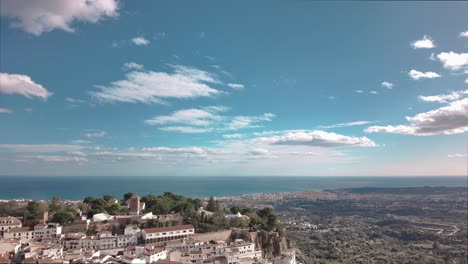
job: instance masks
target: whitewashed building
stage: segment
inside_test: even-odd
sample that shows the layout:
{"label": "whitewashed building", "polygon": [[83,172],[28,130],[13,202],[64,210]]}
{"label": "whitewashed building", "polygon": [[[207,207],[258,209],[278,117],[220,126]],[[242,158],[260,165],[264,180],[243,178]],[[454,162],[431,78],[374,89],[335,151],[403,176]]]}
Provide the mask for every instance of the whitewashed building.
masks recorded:
{"label": "whitewashed building", "polygon": [[4,237],[3,236],[4,231],[6,231],[12,228],[17,228],[22,227],[22,222],[18,219],[14,217],[9,216],[7,217],[0,217],[0,237]]}
{"label": "whitewashed building", "polygon": [[195,229],[194,229],[193,225],[180,225],[178,226],[165,227],[155,228],[148,228],[142,230],[142,236],[146,243],[158,243],[162,244],[166,242],[175,240],[188,238],[192,237],[195,233]]}
{"label": "whitewashed building", "polygon": [[50,223],[48,224],[40,223],[34,226],[34,238],[38,239],[59,237],[62,233],[62,227],[60,224],[56,223]]}
{"label": "whitewashed building", "polygon": [[12,239],[27,240],[25,241],[32,240],[34,237],[34,232],[32,229],[31,231],[29,227],[21,227],[17,228],[12,228],[6,231],[4,231],[4,238],[11,239]]}

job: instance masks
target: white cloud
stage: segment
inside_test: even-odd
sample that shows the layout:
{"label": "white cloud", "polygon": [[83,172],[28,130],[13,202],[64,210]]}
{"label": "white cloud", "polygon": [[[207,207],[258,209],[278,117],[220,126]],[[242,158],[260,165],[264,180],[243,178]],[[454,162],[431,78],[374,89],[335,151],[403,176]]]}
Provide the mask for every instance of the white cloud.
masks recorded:
{"label": "white cloud", "polygon": [[227,124],[225,130],[237,130],[247,128],[259,127],[258,126],[253,124],[264,122],[268,122],[272,121],[272,119],[276,117],[274,114],[270,113],[266,113],[260,116],[234,116],[231,121]]}
{"label": "white cloud", "polygon": [[269,137],[263,137],[254,139],[254,141],[267,143],[275,145],[299,145],[308,146],[331,147],[353,146],[358,147],[374,147],[378,145],[367,137],[357,137],[341,135],[336,133],[317,130],[313,131],[295,132],[288,132],[282,135]]}
{"label": "white cloud", "polygon": [[425,102],[432,102],[445,103],[447,102],[461,99],[464,95],[468,95],[468,90],[464,90],[462,91],[455,91],[449,94],[445,94],[429,96],[419,96],[418,99]]}
{"label": "white cloud", "polygon": [[338,128],[343,127],[358,126],[372,123],[376,123],[372,121],[353,121],[355,122],[341,123],[325,126],[318,126],[318,127],[323,129]]}
{"label": "white cloud", "polygon": [[52,144],[0,144],[0,151],[19,152],[64,152],[79,151],[85,148],[85,147],[78,145],[74,145]]}
{"label": "white cloud", "polygon": [[69,97],[67,97],[66,96],[65,101],[69,103],[76,104],[85,103],[85,101],[81,99],[77,99]]}
{"label": "white cloud", "polygon": [[87,156],[87,154],[81,151],[72,151],[65,153],[72,156],[85,157]]}
{"label": "white cloud", "polygon": [[189,99],[200,97],[210,97],[220,94],[220,91],[207,85],[206,83],[218,83],[216,77],[209,73],[197,69],[179,65],[172,65],[174,72],[172,73],[148,71],[134,71],[130,72],[125,75],[126,79],[113,82],[109,85],[105,86],[95,86],[101,91],[95,91],[89,92],[93,97],[103,102],[122,102],[135,103],[139,102],[148,104],[153,103],[165,103],[164,99],[168,98]]}
{"label": "white cloud", "polygon": [[226,85],[236,90],[241,90],[245,88],[246,87],[242,84],[233,83],[229,83]]}
{"label": "white cloud", "polygon": [[205,128],[186,126],[168,126],[164,127],[160,127],[159,130],[177,132],[190,134],[201,133],[207,133],[213,131],[213,129],[211,128]]}
{"label": "white cloud", "polygon": [[146,160],[157,159],[161,159],[161,156],[157,154],[148,153],[144,153],[124,152],[116,152],[106,151],[102,151],[100,152],[91,153],[88,155],[92,156],[101,157],[108,157],[115,158],[120,161],[125,160]]}
{"label": "white cloud", "polygon": [[381,83],[381,86],[386,88],[391,89],[393,88],[394,84],[389,82],[384,81],[384,82]]}
{"label": "white cloud", "polygon": [[422,48],[426,49],[430,49],[435,47],[435,43],[434,42],[431,38],[430,36],[424,35],[422,39],[418,40],[415,41],[411,43],[411,45],[413,48],[414,49],[422,49]]}
{"label": "white cloud", "polygon": [[183,147],[179,148],[159,147],[151,147],[149,148],[145,148],[141,149],[144,151],[151,152],[159,152],[173,154],[187,154],[202,155],[207,154],[205,150],[199,147]]}
{"label": "white cloud", "polygon": [[234,133],[236,134],[226,134],[222,136],[223,138],[230,139],[236,139],[241,138],[245,135],[238,133]]}
{"label": "white cloud", "polygon": [[363,93],[363,91],[361,90],[355,90],[356,93]]}
{"label": "white cloud", "polygon": [[152,125],[177,124],[191,125],[198,126],[206,126],[210,125],[214,122],[222,119],[222,117],[216,113],[219,111],[213,111],[202,109],[198,109],[192,108],[194,109],[188,109],[180,110],[176,111],[169,115],[163,116],[157,116],[151,119],[145,121],[145,123]]}
{"label": "white cloud", "polygon": [[2,108],[0,108],[0,113],[3,113],[10,114],[14,112],[10,109]]}
{"label": "white cloud", "polygon": [[261,156],[265,155],[269,155],[270,152],[266,149],[260,148],[257,148],[249,150],[249,154],[254,155],[261,155]]}
{"label": "white cloud", "polygon": [[468,98],[451,102],[449,105],[430,111],[418,114],[413,117],[405,117],[410,123],[409,125],[385,126],[374,126],[368,127],[365,131],[369,133],[375,133],[379,132],[388,133],[404,134],[420,136],[425,136],[441,134],[446,134],[446,135],[462,133],[468,131]]}
{"label": "white cloud", "polygon": [[376,91],[372,91],[368,92],[375,95],[379,93]]}
{"label": "white cloud", "polygon": [[0,93],[9,94],[19,94],[24,96],[28,98],[34,97],[38,97],[44,100],[48,100],[46,99],[53,94],[50,92],[41,85],[34,82],[29,76],[25,75],[18,74],[0,73]]}
{"label": "white cloud", "polygon": [[86,158],[82,157],[72,156],[74,157],[60,156],[38,155],[35,155],[37,156],[21,156],[22,159],[28,159],[37,160],[42,162],[53,163],[66,163],[70,162],[81,163],[89,161]]}
{"label": "white cloud", "polygon": [[408,74],[413,80],[426,79],[430,79],[442,77],[437,73],[433,72],[422,72],[412,69]]}
{"label": "white cloud", "polygon": [[86,0],[59,1],[43,0],[26,1],[18,0],[2,0],[1,3],[0,13],[2,17],[8,17],[12,20],[10,25],[15,28],[19,28],[27,32],[37,36],[43,33],[58,29],[70,32],[74,32],[72,25],[75,21],[90,23],[96,23],[107,17],[114,17],[118,16],[117,10],[119,7],[117,0],[96,0],[92,1]]}
{"label": "white cloud", "polygon": [[459,33],[459,37],[468,37],[468,31],[464,31],[466,32],[461,32]]}
{"label": "white cloud", "polygon": [[140,36],[141,37],[138,37],[132,38],[132,42],[136,45],[141,46],[145,46],[150,44],[150,41],[149,40],[145,38]]}
{"label": "white cloud", "polygon": [[83,133],[82,135],[85,137],[90,138],[99,138],[103,137],[108,133],[105,131],[98,131],[96,132]]}
{"label": "white cloud", "polygon": [[85,140],[72,140],[71,142],[74,144],[79,144],[77,145],[82,144],[88,144],[92,142]]}
{"label": "white cloud", "polygon": [[126,62],[128,63],[124,63],[122,67],[123,70],[142,70],[144,69],[144,65],[135,63],[136,62]]}
{"label": "white cloud", "polygon": [[468,155],[466,154],[462,154],[459,153],[455,154],[450,154],[449,153],[448,158],[466,158]]}
{"label": "white cloud", "polygon": [[468,83],[468,77],[466,80],[465,78],[465,83]]}
{"label": "white cloud", "polygon": [[221,106],[210,106],[198,109],[197,108],[178,110],[168,115],[156,116],[151,119],[145,120],[145,123],[152,125],[174,125],[159,127],[160,130],[181,132],[184,133],[203,133],[215,131],[226,131],[243,129],[248,128],[258,127],[258,123],[271,121],[276,116],[270,113],[266,113],[260,116],[232,116],[221,115],[220,113],[228,110],[228,108]]}
{"label": "white cloud", "polygon": [[437,57],[443,65],[447,69],[455,71],[463,68],[467,68],[468,66],[468,53],[456,53],[452,51],[450,52],[443,52],[438,54]]}

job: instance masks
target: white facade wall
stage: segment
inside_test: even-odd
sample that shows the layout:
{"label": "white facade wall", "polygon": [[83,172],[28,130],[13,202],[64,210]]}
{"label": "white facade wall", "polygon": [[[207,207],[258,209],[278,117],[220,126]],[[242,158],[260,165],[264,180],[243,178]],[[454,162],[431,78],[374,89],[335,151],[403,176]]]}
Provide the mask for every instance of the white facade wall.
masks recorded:
{"label": "white facade wall", "polygon": [[142,231],[143,237],[145,240],[156,239],[171,238],[176,236],[180,236],[193,235],[195,234],[193,227],[192,229],[188,229],[172,231],[163,232],[147,233],[146,234],[145,230]]}
{"label": "white facade wall", "polygon": [[117,236],[117,247],[125,247],[137,245],[138,241],[137,236],[133,235],[120,235],[122,236]]}
{"label": "white facade wall", "polygon": [[4,233],[4,238],[11,239],[30,240],[31,240],[34,238],[34,234],[32,230],[22,231],[13,231],[16,229],[10,229],[9,231],[5,232]]}
{"label": "white facade wall", "polygon": [[145,255],[145,259],[146,263],[150,263],[157,262],[159,260],[166,259],[167,257],[167,251],[165,250],[162,251],[154,254],[149,255]]}

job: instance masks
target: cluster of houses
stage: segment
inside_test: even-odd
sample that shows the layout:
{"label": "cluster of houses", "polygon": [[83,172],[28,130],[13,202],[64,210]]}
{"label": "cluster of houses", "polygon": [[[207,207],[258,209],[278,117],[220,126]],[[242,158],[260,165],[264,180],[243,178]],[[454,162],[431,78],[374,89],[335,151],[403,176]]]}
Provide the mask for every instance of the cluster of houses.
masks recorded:
{"label": "cluster of houses", "polygon": [[[284,252],[279,256],[272,260],[263,259],[261,250],[257,250],[254,243],[242,240],[229,241],[228,237],[219,241],[196,238],[194,225],[183,225],[147,228],[140,229],[140,223],[144,223],[150,219],[157,219],[162,222],[177,219],[178,215],[162,215],[140,214],[143,206],[136,195],[128,203],[131,210],[129,215],[123,216],[113,216],[102,214],[94,215],[92,220],[78,217],[70,225],[62,226],[57,223],[48,223],[43,220],[34,225],[24,226],[22,221],[14,217],[0,217],[0,264],[11,263],[117,263],[139,264],[148,263],[173,264],[238,264],[257,263],[272,264],[287,263],[295,264],[295,256],[294,251]],[[88,232],[90,225],[121,225],[125,223],[123,234],[112,233],[105,228],[95,232]],[[247,217],[240,214],[227,215],[228,218],[243,218]]]}

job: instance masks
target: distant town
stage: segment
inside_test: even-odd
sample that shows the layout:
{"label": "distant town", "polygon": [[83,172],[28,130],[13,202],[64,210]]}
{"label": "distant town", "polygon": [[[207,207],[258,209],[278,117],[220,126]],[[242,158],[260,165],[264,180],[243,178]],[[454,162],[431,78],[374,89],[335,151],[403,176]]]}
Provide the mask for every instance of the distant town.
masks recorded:
{"label": "distant town", "polygon": [[201,200],[188,198],[170,193],[157,196],[152,194],[141,197],[132,193],[127,193],[121,199],[109,195],[99,198],[87,197],[82,201],[62,201],[58,196],[49,201],[13,200],[0,202],[0,264],[7,263],[122,263],[134,264],[147,263],[175,264],[179,263],[214,264],[245,264],[250,263],[293,264],[301,262],[294,249],[289,248],[283,234],[283,229],[271,208],[260,209],[233,207],[227,208],[214,198]]}

